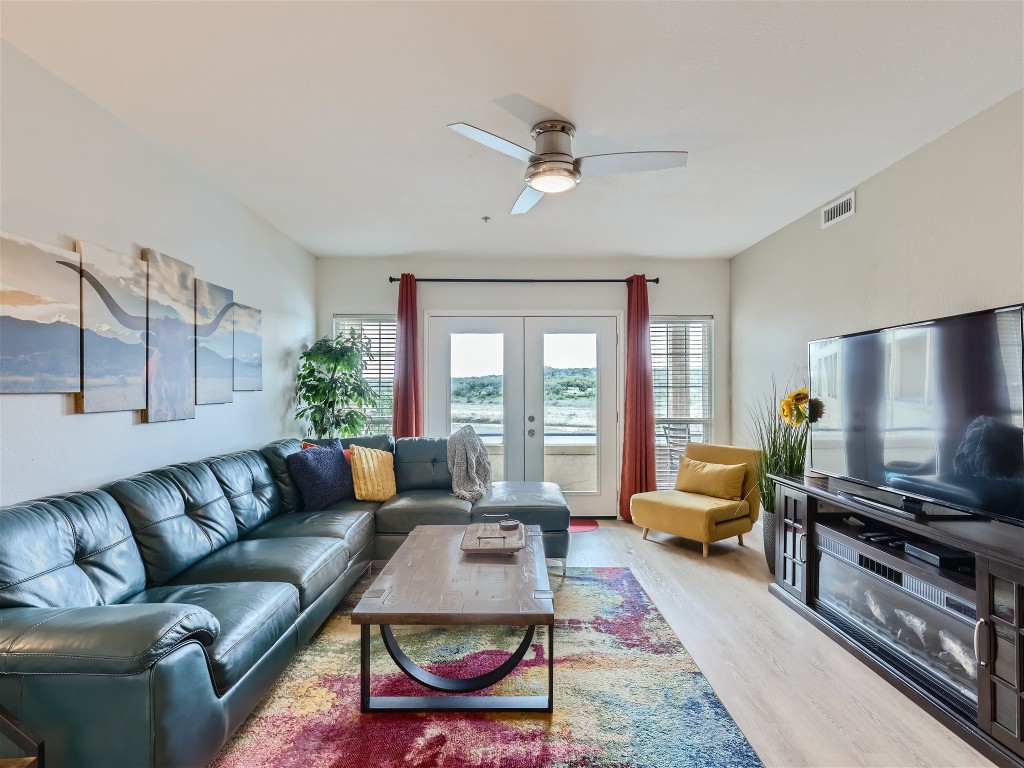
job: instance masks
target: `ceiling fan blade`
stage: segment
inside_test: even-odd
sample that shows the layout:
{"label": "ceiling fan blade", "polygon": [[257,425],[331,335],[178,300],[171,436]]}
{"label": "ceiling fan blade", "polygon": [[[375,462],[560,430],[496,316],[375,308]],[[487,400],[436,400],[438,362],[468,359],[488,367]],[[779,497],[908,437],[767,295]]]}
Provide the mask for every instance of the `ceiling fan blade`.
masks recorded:
{"label": "ceiling fan blade", "polygon": [[536,190],[527,185],[517,199],[511,211],[512,216],[528,212],[544,195],[544,193]]}
{"label": "ceiling fan blade", "polygon": [[453,130],[483,145],[525,162],[529,162],[532,156],[530,151],[505,139],[465,123],[456,123],[447,126]]}
{"label": "ceiling fan blade", "polygon": [[620,173],[658,170],[686,166],[688,153],[684,151],[641,151],[637,152],[615,153],[581,157],[576,160],[583,175],[606,175]]}
{"label": "ceiling fan blade", "polygon": [[521,94],[514,93],[494,99],[494,103],[532,128],[537,123],[547,120],[561,120],[567,122],[573,122],[558,112]]}

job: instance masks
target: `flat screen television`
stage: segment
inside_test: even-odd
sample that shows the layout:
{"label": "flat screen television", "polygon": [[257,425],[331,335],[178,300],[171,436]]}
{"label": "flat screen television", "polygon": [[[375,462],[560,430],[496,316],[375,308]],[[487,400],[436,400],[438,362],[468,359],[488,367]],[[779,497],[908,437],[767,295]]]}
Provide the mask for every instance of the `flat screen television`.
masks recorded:
{"label": "flat screen television", "polygon": [[810,465],[813,471],[900,495],[903,511],[921,512],[925,501],[963,513],[998,519],[1024,526],[1024,354],[1022,350],[1024,307],[1014,306],[810,342],[809,347],[810,393],[824,403],[825,413],[810,431]]}

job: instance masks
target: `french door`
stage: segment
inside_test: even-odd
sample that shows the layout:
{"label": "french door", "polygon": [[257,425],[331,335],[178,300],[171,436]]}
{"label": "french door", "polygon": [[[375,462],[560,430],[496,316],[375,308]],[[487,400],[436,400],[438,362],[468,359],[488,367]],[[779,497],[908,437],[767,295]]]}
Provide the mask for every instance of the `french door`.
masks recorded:
{"label": "french door", "polygon": [[431,316],[427,317],[426,432],[434,436],[446,436],[467,423],[472,425],[488,448],[495,480],[546,480],[559,484],[575,516],[614,516],[617,512],[618,472],[618,367],[616,316]]}

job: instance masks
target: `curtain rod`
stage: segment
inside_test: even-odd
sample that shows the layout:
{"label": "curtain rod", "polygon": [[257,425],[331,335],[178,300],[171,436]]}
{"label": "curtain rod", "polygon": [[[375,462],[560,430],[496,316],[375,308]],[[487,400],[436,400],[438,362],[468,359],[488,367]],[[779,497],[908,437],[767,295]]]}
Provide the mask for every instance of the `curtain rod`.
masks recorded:
{"label": "curtain rod", "polygon": [[[617,279],[544,279],[522,278],[416,278],[417,283],[543,283],[630,283],[633,278]],[[660,278],[647,278],[646,283],[660,284]],[[392,283],[401,282],[399,277],[389,276],[388,281]]]}

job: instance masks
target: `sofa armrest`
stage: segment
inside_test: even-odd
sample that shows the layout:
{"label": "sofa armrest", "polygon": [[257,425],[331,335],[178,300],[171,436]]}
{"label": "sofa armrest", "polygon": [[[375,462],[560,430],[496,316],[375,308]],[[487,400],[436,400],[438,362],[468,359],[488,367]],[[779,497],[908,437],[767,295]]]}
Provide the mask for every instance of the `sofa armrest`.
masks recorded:
{"label": "sofa armrest", "polygon": [[61,674],[132,675],[148,669],[170,651],[192,640],[210,646],[220,633],[219,622],[210,612],[196,606],[181,604],[96,606],[73,608],[15,608],[0,610],[0,674]]}

